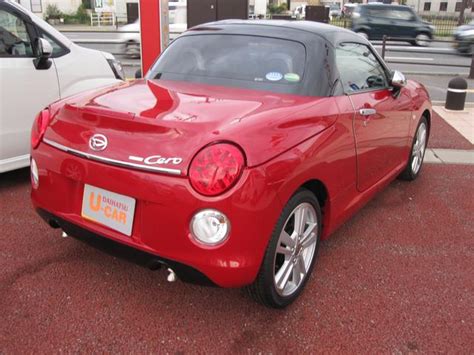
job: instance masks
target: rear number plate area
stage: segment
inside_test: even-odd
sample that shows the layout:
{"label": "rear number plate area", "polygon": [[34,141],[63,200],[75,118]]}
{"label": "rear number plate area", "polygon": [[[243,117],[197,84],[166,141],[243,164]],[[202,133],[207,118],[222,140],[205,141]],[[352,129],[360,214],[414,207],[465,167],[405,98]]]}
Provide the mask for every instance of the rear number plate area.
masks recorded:
{"label": "rear number plate area", "polygon": [[136,202],[134,198],[119,194],[93,186],[85,184],[84,189],[81,214],[83,218],[108,227],[126,235],[131,237],[133,224],[135,205]]}

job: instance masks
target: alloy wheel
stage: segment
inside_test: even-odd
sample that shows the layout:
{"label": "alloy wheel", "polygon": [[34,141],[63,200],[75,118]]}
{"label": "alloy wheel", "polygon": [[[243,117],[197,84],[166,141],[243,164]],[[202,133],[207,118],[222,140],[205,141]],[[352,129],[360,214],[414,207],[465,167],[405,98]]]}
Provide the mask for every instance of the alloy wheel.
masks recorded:
{"label": "alloy wheel", "polygon": [[317,241],[318,225],[316,210],[310,203],[305,202],[300,204],[291,212],[284,225],[280,234],[275,253],[274,260],[274,275],[273,279],[276,291],[281,296],[289,296],[295,293],[303,283],[306,277],[313,260],[316,248]]}
{"label": "alloy wheel", "polygon": [[416,40],[416,45],[419,46],[424,47],[428,46],[430,41],[430,37],[428,35],[424,34],[418,34],[416,37],[415,42]]}
{"label": "alloy wheel", "polygon": [[127,43],[126,48],[126,55],[130,58],[140,58],[140,46],[139,44],[134,42],[129,42],[131,43]]}
{"label": "alloy wheel", "polygon": [[416,136],[416,140],[413,146],[412,153],[412,158],[411,167],[414,174],[417,174],[421,167],[423,160],[425,152],[426,146],[427,130],[426,125],[423,121],[419,127]]}

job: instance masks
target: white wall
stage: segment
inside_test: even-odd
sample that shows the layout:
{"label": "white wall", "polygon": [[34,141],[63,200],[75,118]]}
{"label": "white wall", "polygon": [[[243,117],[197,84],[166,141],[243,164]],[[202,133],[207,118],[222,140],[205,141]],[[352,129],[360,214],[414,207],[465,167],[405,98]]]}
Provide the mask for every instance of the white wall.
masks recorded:
{"label": "white wall", "polygon": [[119,15],[124,15],[127,13],[126,6],[127,3],[138,3],[138,0],[116,0],[115,3],[116,9],[116,13]]}
{"label": "white wall", "polygon": [[[34,12],[37,16],[44,17],[48,4],[55,4],[58,6],[59,10],[66,14],[75,13],[82,2],[81,0],[15,0],[29,10]],[[41,5],[42,12],[34,11],[38,9],[35,5]],[[32,5],[33,2],[33,7]]]}

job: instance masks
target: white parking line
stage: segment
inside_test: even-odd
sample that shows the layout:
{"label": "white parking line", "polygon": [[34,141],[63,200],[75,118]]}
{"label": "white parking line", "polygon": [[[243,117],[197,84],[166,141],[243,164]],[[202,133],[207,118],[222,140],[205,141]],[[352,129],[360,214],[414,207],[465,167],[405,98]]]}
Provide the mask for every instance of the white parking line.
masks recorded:
{"label": "white parking line", "polygon": [[399,56],[391,57],[388,56],[384,58],[387,59],[395,59],[402,60],[419,61],[432,61],[435,59],[431,58],[423,58],[405,57],[397,57]]}
{"label": "white parking line", "polygon": [[[386,46],[386,49],[397,49],[409,51],[422,51],[433,52],[437,51],[442,52],[455,52],[455,49],[450,48],[434,47],[423,47],[403,46],[392,46],[388,45],[390,46]],[[373,47],[378,48],[382,48],[382,46],[380,45],[376,45]]]}

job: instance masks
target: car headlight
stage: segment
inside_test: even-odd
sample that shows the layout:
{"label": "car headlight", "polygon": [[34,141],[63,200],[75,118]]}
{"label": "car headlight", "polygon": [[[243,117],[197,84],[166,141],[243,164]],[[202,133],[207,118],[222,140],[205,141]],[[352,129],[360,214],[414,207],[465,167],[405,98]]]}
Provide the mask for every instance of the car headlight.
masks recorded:
{"label": "car headlight", "polygon": [[114,59],[107,59],[107,61],[109,64],[116,78],[120,80],[125,80],[125,76],[122,65],[121,65],[120,61],[118,61]]}
{"label": "car headlight", "polygon": [[195,214],[190,223],[190,229],[191,235],[197,242],[206,246],[215,246],[224,242],[228,237],[230,230],[230,221],[224,214],[216,210],[210,209],[205,209]]}
{"label": "car headlight", "polygon": [[434,32],[436,29],[436,27],[435,26],[430,24],[430,25],[427,26]]}

